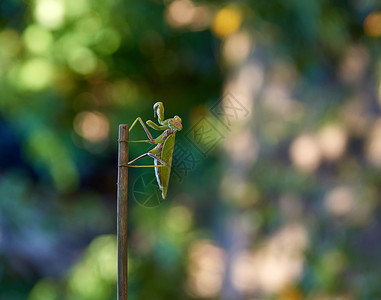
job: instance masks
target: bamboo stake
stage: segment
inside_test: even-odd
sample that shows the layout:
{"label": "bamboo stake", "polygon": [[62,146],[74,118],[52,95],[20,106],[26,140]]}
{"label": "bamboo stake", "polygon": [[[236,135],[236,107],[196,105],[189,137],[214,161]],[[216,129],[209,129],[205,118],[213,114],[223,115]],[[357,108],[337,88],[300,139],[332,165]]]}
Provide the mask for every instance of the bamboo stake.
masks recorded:
{"label": "bamboo stake", "polygon": [[118,300],[128,300],[128,258],[127,225],[127,216],[128,208],[127,204],[128,196],[127,198],[128,190],[128,149],[129,129],[128,125],[123,124],[119,125],[118,154],[118,171],[117,194],[117,237],[118,265],[117,286]]}

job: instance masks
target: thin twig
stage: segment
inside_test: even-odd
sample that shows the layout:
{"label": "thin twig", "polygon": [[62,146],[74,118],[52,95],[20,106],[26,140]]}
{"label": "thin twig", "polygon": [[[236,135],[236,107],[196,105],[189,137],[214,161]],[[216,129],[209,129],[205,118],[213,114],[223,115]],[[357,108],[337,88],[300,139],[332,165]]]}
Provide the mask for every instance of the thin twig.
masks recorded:
{"label": "thin twig", "polygon": [[122,124],[119,127],[119,137],[118,141],[119,145],[118,150],[118,171],[117,194],[117,229],[118,251],[118,276],[117,278],[118,300],[128,300],[128,258],[127,225],[127,217],[128,207],[127,203],[128,185],[128,149],[129,129],[128,125]]}

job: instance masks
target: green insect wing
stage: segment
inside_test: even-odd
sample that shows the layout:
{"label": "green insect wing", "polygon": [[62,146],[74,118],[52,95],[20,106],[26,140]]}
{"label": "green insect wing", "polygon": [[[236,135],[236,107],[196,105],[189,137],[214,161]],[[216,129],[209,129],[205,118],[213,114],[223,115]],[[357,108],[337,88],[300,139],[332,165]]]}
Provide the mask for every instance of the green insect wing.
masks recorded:
{"label": "green insect wing", "polygon": [[175,142],[175,134],[171,134],[165,141],[162,150],[161,155],[161,159],[168,165],[160,168],[157,168],[159,173],[159,178],[161,182],[162,198],[165,199],[167,193],[170,176],[174,148]]}

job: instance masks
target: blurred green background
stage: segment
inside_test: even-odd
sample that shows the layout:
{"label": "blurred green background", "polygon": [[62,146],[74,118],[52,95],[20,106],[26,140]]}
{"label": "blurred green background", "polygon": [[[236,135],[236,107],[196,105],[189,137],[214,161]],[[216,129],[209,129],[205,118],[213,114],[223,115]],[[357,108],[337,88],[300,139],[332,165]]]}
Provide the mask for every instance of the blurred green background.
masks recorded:
{"label": "blurred green background", "polygon": [[[326,0],[254,1],[225,2],[180,0],[125,1],[109,0],[9,0],[0,2],[0,300],[116,299],[116,193],[118,124],[131,124],[136,117],[154,120],[152,106],[158,100],[165,104],[165,118],[182,116],[184,129],[177,134],[172,175],[167,200],[161,201],[152,169],[130,169],[129,185],[129,299],[324,300],[381,299],[381,223],[380,219],[381,117],[381,3],[375,0],[331,1]],[[147,145],[130,144],[130,159],[147,151]],[[144,131],[136,126],[130,139],[144,139]]]}

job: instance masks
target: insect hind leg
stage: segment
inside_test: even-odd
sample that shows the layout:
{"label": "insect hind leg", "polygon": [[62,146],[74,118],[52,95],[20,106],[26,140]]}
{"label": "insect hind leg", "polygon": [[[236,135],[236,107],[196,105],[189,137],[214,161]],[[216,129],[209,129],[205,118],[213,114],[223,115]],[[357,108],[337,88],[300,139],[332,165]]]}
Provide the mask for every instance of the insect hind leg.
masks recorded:
{"label": "insect hind leg", "polygon": [[[132,164],[141,159],[148,156],[152,158],[157,160],[162,166],[167,166],[167,164],[154,154],[147,152],[149,153],[145,153],[132,160],[129,163],[128,161],[128,166],[133,167]],[[161,166],[156,166],[159,167]],[[137,165],[136,167],[138,167]]]}
{"label": "insect hind leg", "polygon": [[158,157],[154,154],[148,152],[148,156],[150,156],[150,157],[155,159],[159,162],[164,166],[168,166],[166,165],[168,164],[163,161]]}
{"label": "insect hind leg", "polygon": [[149,155],[147,154],[149,153],[144,153],[146,154],[143,154],[134,159],[129,162],[128,163],[129,166],[133,164],[135,162]]}

